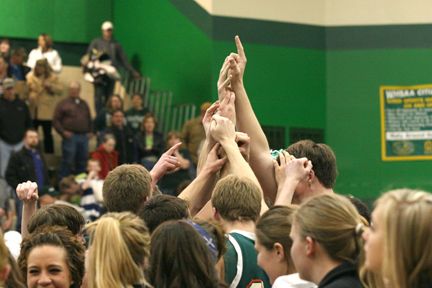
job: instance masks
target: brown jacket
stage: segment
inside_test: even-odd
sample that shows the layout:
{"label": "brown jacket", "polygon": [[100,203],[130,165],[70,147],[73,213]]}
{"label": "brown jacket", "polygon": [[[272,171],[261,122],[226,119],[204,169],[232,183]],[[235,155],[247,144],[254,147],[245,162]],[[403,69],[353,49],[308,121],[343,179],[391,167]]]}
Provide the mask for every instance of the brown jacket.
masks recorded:
{"label": "brown jacket", "polygon": [[[63,90],[63,88],[56,75],[52,74],[49,78],[45,79],[42,77],[39,78],[34,75],[32,71],[26,76],[29,89],[29,106],[31,115],[33,119],[40,120],[51,120],[54,114],[54,110]],[[51,91],[48,91],[44,84],[51,86]]]}

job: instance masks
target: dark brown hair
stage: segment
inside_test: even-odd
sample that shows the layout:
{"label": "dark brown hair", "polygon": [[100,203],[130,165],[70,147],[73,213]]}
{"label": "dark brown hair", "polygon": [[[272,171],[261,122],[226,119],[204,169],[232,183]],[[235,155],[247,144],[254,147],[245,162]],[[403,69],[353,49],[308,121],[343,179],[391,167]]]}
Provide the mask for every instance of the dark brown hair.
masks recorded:
{"label": "dark brown hair", "polygon": [[151,284],[155,287],[167,288],[172,287],[220,287],[218,277],[208,249],[202,238],[199,234],[191,225],[186,222],[181,220],[166,222],[159,226],[154,232],[151,240],[152,244],[151,248],[150,259],[149,279]]}
{"label": "dark brown hair", "polygon": [[297,158],[305,157],[311,161],[313,166],[313,170],[317,178],[324,187],[330,189],[334,187],[336,180],[338,174],[336,161],[336,157],[332,149],[328,145],[320,143],[316,143],[310,140],[301,140],[289,146],[286,150],[287,152]]}
{"label": "dark brown hair", "polygon": [[63,248],[66,252],[66,257],[65,262],[67,263],[73,283],[72,287],[76,288],[80,287],[84,273],[84,259],[85,249],[82,243],[69,230],[64,227],[56,226],[44,226],[38,229],[33,233],[24,238],[21,247],[21,252],[18,261],[18,265],[23,275],[26,283],[27,277],[27,262],[29,254],[34,248],[42,246],[54,246]]}
{"label": "dark brown hair", "polygon": [[74,208],[70,206],[61,204],[55,204],[43,207],[36,212],[30,219],[28,225],[28,232],[32,233],[38,228],[42,226],[60,226],[65,227],[75,235],[78,235],[81,231],[82,228],[85,223],[84,217]]}

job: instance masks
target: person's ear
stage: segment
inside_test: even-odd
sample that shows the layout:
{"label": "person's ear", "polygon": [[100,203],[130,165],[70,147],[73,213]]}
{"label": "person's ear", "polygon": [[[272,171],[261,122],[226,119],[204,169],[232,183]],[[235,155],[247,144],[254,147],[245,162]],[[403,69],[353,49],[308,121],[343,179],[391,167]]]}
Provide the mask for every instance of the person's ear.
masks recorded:
{"label": "person's ear", "polygon": [[314,255],[316,250],[316,244],[317,244],[315,240],[309,236],[308,235],[305,239],[305,245],[306,255],[310,257]]}
{"label": "person's ear", "polygon": [[307,182],[309,187],[311,186],[315,179],[315,174],[313,170],[314,169],[311,169],[307,176]]}
{"label": "person's ear", "polygon": [[217,220],[215,221],[220,221],[221,219],[219,214],[216,208],[214,207],[212,207],[213,215],[213,219]]}
{"label": "person's ear", "polygon": [[276,254],[276,258],[281,262],[286,261],[286,257],[283,245],[280,243],[276,242],[273,246],[273,248]]}

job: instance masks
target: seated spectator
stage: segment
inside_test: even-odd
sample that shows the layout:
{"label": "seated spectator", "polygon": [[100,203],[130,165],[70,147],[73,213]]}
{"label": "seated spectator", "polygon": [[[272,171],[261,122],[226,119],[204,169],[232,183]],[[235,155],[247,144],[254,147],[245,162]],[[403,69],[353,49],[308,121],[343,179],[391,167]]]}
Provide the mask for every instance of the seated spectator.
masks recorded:
{"label": "seated spectator", "polygon": [[138,215],[143,219],[149,229],[150,233],[151,233],[161,224],[167,221],[174,220],[188,219],[190,216],[187,202],[180,198],[175,197],[170,195],[157,195],[146,201],[142,208],[138,211]]}
{"label": "seated spectator", "polygon": [[89,287],[133,287],[140,288],[149,287],[144,275],[146,264],[149,258],[150,240],[149,233],[143,221],[135,215],[127,212],[121,213],[110,213],[105,215],[97,221],[87,225],[87,230],[90,235],[90,247],[88,257],[88,281]]}
{"label": "seated spectator", "polygon": [[372,214],[372,226],[362,234],[366,242],[364,247],[366,255],[365,268],[380,278],[382,287],[398,287],[402,288],[415,287],[432,287],[432,244],[431,240],[432,232],[431,220],[432,210],[432,194],[422,191],[406,189],[388,191],[376,201],[374,210]]}
{"label": "seated spectator", "polygon": [[8,79],[8,62],[6,62],[5,58],[1,57],[0,57],[0,96],[4,94],[4,86],[3,82],[4,82],[7,77]]}
{"label": "seated spectator", "polygon": [[[200,234],[192,225],[187,222],[181,220],[165,222],[157,228],[152,235],[151,243],[149,278],[150,284],[155,287],[225,287],[218,278],[215,266],[215,259]],[[205,233],[208,240],[212,237],[202,228],[201,233]],[[187,262],[187,270],[183,268]]]}
{"label": "seated spectator", "polygon": [[27,64],[30,68],[34,69],[37,61],[41,59],[45,58],[52,70],[56,73],[60,73],[62,68],[62,60],[59,54],[56,50],[52,48],[53,44],[52,38],[46,34],[41,34],[38,38],[38,48],[31,50],[28,59]]}
{"label": "seated spectator", "polygon": [[130,109],[126,111],[125,116],[127,123],[127,125],[131,128],[135,135],[136,134],[140,132],[140,128],[143,121],[145,115],[150,112],[147,108],[148,107],[143,107],[143,100],[141,95],[139,94],[134,94],[131,99],[132,105]]}
{"label": "seated spectator", "polygon": [[18,263],[28,287],[49,287],[47,286],[79,288],[81,284],[84,273],[84,255],[85,249],[83,245],[70,231],[63,227],[55,226],[45,226],[24,238]]}
{"label": "seated spectator", "polygon": [[358,275],[356,264],[362,247],[361,240],[356,230],[359,225],[363,224],[364,218],[360,216],[356,209],[349,200],[344,197],[333,194],[326,194],[317,196],[311,198],[302,204],[294,214],[290,237],[293,241],[291,251],[291,255],[292,259],[301,279],[315,283],[319,287],[363,287]]}
{"label": "seated spectator", "polygon": [[300,279],[291,257],[290,252],[292,245],[292,241],[289,236],[292,225],[292,216],[297,207],[293,206],[273,206],[261,216],[256,225],[256,240],[255,247],[257,251],[257,262],[260,267],[264,269],[268,276],[273,288],[292,287],[297,287],[310,288],[317,286],[314,284]]}
{"label": "seated spectator", "polygon": [[123,101],[122,99],[119,95],[115,94],[111,96],[110,97],[106,103],[106,107],[102,108],[100,111],[96,111],[95,126],[94,124],[95,130],[95,131],[100,132],[104,131],[106,128],[111,126],[111,120],[113,112],[117,111],[118,110],[124,110],[123,107]]}
{"label": "seated spectator", "polygon": [[[6,172],[6,179],[9,185],[15,189],[20,183],[28,181],[36,182],[41,189],[46,186],[50,186],[47,165],[42,153],[38,150],[39,144],[38,132],[33,129],[29,129],[25,132],[23,148],[20,151],[13,153],[9,161]],[[17,231],[21,231],[21,221],[22,201],[19,199],[15,199],[17,220]]]}
{"label": "seated spectator", "polygon": [[30,112],[32,116],[35,129],[37,130],[39,126],[42,126],[44,135],[44,150],[46,154],[54,154],[54,143],[52,133],[52,120],[55,108],[57,103],[60,98],[63,88],[59,81],[57,76],[53,74],[46,59],[41,59],[36,61],[34,70],[27,75],[27,79],[29,91],[29,102]]}
{"label": "seated spectator", "polygon": [[116,167],[118,166],[119,158],[118,152],[115,150],[116,142],[114,135],[110,134],[104,134],[102,144],[91,154],[91,158],[99,161],[101,169],[99,173],[99,179],[105,179],[108,173]]}
{"label": "seated spectator", "polygon": [[159,132],[155,130],[157,123],[155,116],[150,113],[144,117],[141,128],[141,132],[136,135],[136,143],[138,150],[138,159],[143,166],[150,170],[151,170],[158,159],[161,155],[164,148],[164,144],[163,135]]}
{"label": "seated spectator", "polygon": [[5,38],[3,38],[0,42],[0,57],[2,57],[7,61],[5,62],[9,62],[10,54],[10,43],[9,39]]}
{"label": "seated spectator", "polygon": [[14,50],[13,49],[9,63],[8,70],[8,77],[10,77],[16,80],[17,81],[26,81],[26,76],[31,70],[28,66],[24,65],[24,62],[26,55],[24,48],[19,48]]}
{"label": "seated spectator", "polygon": [[111,120],[111,125],[105,129],[101,135],[103,139],[104,134],[112,134],[115,138],[115,149],[118,153],[118,164],[134,163],[136,158],[135,154],[135,145],[133,132],[125,124],[124,117],[124,113],[121,109],[113,112]]}
{"label": "seated spectator", "polygon": [[[161,191],[166,194],[177,196],[178,186],[183,182],[187,180],[191,180],[192,178],[191,173],[192,175],[195,171],[189,152],[186,148],[181,149],[175,154],[178,159],[180,163],[180,169],[172,173],[165,175],[159,182],[158,186]],[[174,131],[170,131],[167,136],[167,147],[168,149],[181,142],[179,133]]]}
{"label": "seated spectator", "polygon": [[182,139],[184,144],[188,149],[194,164],[194,165],[198,165],[198,159],[199,151],[203,141],[205,140],[205,133],[202,121],[203,118],[207,109],[211,106],[211,102],[203,102],[200,107],[200,115],[197,117],[190,120],[185,123],[182,129]]}
{"label": "seated spectator", "polygon": [[0,177],[4,177],[5,173],[11,154],[22,149],[24,136],[27,129],[32,125],[29,111],[27,105],[21,100],[16,97],[14,88],[15,84],[14,79],[8,78],[3,82],[4,94],[2,98],[0,98]]}

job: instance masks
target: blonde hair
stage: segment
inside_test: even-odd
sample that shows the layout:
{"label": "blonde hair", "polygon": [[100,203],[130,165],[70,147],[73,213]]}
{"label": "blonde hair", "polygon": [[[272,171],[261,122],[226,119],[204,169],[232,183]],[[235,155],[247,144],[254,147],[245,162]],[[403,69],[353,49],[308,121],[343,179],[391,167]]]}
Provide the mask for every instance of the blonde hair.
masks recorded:
{"label": "blonde hair", "polygon": [[[0,271],[4,271],[3,270],[8,268],[5,267],[9,266],[9,252],[4,241],[3,233],[0,230]],[[4,285],[7,279],[0,279],[0,285]]]}
{"label": "blonde hair", "polygon": [[423,191],[406,189],[398,189],[386,193],[379,198],[376,203],[376,207],[380,209],[384,232],[384,250],[382,272],[383,277],[388,287],[408,288],[409,287],[426,287],[432,283],[432,240],[431,242],[432,230],[431,220],[432,212],[432,194]]}
{"label": "blonde hair", "polygon": [[361,236],[355,231],[359,224],[366,224],[366,221],[361,217],[356,209],[350,201],[344,197],[334,194],[324,194],[311,198],[302,204],[294,214],[294,223],[299,227],[300,233],[303,238],[310,237],[319,243],[324,249],[330,258],[336,261],[347,261],[351,263],[355,262],[362,250]]}
{"label": "blonde hair", "polygon": [[211,201],[214,208],[215,208],[222,218],[228,221],[256,221],[260,215],[261,205],[261,196],[259,188],[253,181],[245,177],[241,178],[234,175],[230,175],[218,181],[214,189]]}
{"label": "blonde hair", "polygon": [[128,212],[121,213],[108,213],[97,221],[87,225],[87,228],[90,234],[90,244],[88,264],[88,288],[130,287],[135,284],[148,284],[144,277],[143,266],[145,262],[149,257],[150,237],[149,233],[143,221],[137,216]]}

